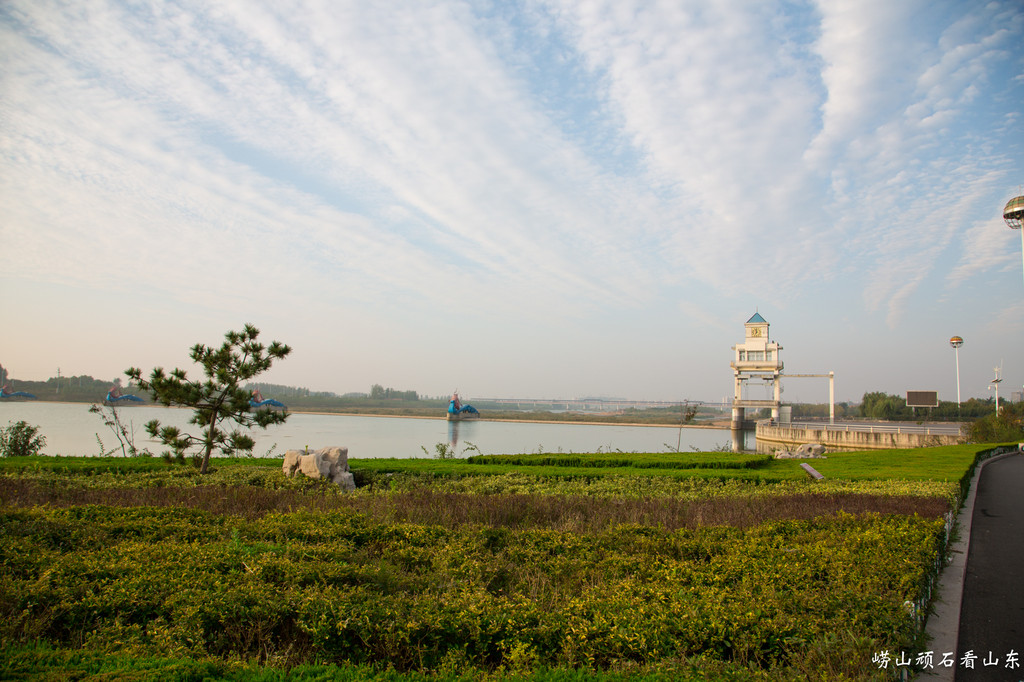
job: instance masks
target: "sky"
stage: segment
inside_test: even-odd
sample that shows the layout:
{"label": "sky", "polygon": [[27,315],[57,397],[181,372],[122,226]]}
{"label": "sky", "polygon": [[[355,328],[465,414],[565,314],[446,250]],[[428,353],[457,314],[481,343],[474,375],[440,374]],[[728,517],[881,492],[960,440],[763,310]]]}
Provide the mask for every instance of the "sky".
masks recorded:
{"label": "sky", "polygon": [[[0,360],[14,380],[83,375],[112,380],[130,367],[194,369],[187,355],[193,343],[217,344],[248,322],[294,351],[261,378],[269,382],[343,393],[381,385],[433,397],[458,389],[465,398],[606,396],[642,400],[722,400],[733,395],[732,350],[755,311],[769,322],[789,374],[835,372],[836,401],[858,402],[867,391],[935,390],[943,400],[991,397],[995,367],[1001,367],[1001,398],[1024,385],[1024,278],[1021,231],[1007,228],[1001,210],[1024,187],[1024,6],[1017,0],[780,0],[481,0],[109,1],[3,0],[0,10]],[[826,379],[783,379],[784,402],[828,402]],[[965,340],[957,353],[948,344],[954,334]]]}

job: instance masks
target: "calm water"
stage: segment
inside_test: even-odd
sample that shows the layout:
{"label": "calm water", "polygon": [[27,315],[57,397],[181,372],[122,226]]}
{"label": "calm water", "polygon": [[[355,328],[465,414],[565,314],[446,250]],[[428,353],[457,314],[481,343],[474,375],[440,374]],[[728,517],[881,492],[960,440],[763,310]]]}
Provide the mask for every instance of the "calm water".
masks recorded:
{"label": "calm water", "polygon": [[[442,419],[388,418],[340,415],[321,415],[293,413],[285,424],[251,432],[256,442],[255,456],[278,455],[290,449],[317,448],[336,445],[348,447],[352,458],[406,458],[425,457],[423,447],[433,457],[437,443],[453,445],[460,456],[474,454],[473,445],[482,454],[510,454],[534,452],[594,452],[598,451],[661,452],[679,447],[682,451],[711,450],[733,446],[729,429],[707,429],[580,424],[542,424],[478,421],[450,423]],[[107,450],[118,446],[118,441],[97,415],[88,411],[89,405],[28,401],[0,404],[0,427],[22,420],[40,428],[40,434],[47,438],[44,453],[52,455],[100,455],[99,437]],[[118,408],[123,423],[134,426],[136,446],[160,452],[161,446],[148,438],[143,427],[148,420],[159,419],[163,425],[178,426],[187,432],[198,433],[198,428],[187,423],[192,413],[188,410],[148,406]],[[753,432],[746,432],[741,448],[755,450]]]}

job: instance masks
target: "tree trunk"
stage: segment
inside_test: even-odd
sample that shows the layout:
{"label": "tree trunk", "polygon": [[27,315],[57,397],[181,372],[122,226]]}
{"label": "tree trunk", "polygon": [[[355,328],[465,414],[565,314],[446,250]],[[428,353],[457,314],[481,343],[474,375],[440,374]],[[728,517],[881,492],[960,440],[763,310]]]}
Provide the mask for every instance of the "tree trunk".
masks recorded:
{"label": "tree trunk", "polygon": [[211,456],[214,443],[215,426],[217,419],[217,412],[214,408],[206,435],[206,442],[204,454],[200,469],[200,474],[206,474],[208,469],[208,464]]}

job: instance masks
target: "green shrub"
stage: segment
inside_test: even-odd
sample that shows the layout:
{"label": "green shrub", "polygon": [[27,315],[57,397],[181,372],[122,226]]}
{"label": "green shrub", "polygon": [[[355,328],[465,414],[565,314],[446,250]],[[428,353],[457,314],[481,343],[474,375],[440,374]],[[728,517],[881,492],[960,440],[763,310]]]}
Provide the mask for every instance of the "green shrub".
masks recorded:
{"label": "green shrub", "polygon": [[992,413],[972,423],[969,428],[969,439],[975,443],[1003,443],[1024,440],[1024,404],[1007,403],[1002,404],[999,414]]}
{"label": "green shrub", "polygon": [[881,645],[911,648],[919,632],[903,604],[918,600],[942,545],[942,517],[867,514],[770,521],[743,529],[717,525],[675,530],[647,525],[617,525],[587,532],[385,522],[346,512],[270,514],[255,521],[172,509],[84,506],[65,509],[38,507],[0,513],[0,524],[10,531],[0,544],[0,644],[34,642],[140,656],[164,655],[272,662],[389,665],[402,672],[438,671],[461,660],[457,667],[485,670],[561,667],[606,670],[704,655],[723,664],[767,670],[796,663],[827,634],[846,632]]}
{"label": "green shrub", "polygon": [[[979,448],[964,446],[918,452],[852,453],[820,461],[852,479],[770,481],[694,476],[699,471],[736,472],[744,469],[662,469],[663,464],[745,463],[717,454],[605,454],[592,461],[630,459],[634,476],[608,465],[605,476],[551,476],[512,472],[527,465],[457,463],[463,473],[442,475],[418,469],[386,475],[354,493],[283,474],[278,460],[220,459],[211,475],[156,459],[24,457],[0,461],[0,676],[32,679],[29,671],[125,672],[154,670],[152,677],[241,679],[538,680],[735,679],[876,679],[870,655],[881,647],[911,650],[920,645],[920,619],[946,547],[945,513],[956,506],[958,482]],[[436,459],[419,461],[442,471],[454,463]],[[553,459],[551,470],[578,470]]]}
{"label": "green shrub", "polygon": [[30,456],[37,455],[45,445],[46,439],[39,434],[39,428],[31,425],[22,420],[0,430],[0,455],[5,457],[18,456]]}

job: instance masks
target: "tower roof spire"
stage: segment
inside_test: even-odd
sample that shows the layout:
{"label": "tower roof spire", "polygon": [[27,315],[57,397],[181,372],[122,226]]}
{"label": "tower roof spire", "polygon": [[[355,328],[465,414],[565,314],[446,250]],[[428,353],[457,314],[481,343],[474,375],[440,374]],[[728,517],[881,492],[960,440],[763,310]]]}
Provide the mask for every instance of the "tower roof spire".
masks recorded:
{"label": "tower roof spire", "polygon": [[767,324],[767,322],[758,312],[754,312],[756,313],[748,320],[746,324],[756,323],[763,324]]}

